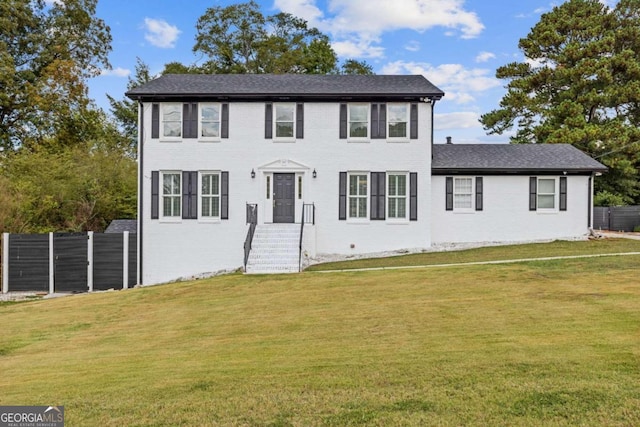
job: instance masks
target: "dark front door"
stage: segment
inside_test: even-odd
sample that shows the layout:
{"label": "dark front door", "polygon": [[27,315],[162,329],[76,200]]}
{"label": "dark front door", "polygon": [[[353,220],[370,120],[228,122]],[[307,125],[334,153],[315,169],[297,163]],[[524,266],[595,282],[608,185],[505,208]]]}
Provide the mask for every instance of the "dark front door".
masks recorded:
{"label": "dark front door", "polygon": [[293,223],[295,214],[295,174],[291,173],[274,173],[274,200],[273,223]]}

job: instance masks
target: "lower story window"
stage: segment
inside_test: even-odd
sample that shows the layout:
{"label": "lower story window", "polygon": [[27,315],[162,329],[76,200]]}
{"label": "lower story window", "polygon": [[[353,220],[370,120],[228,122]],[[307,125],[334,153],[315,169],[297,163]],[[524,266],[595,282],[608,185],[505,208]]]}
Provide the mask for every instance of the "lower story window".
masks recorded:
{"label": "lower story window", "polygon": [[349,176],[349,191],[348,195],[349,203],[349,218],[367,218],[368,184],[368,174],[353,174]]}
{"label": "lower story window", "polygon": [[201,173],[201,218],[220,218],[220,175],[217,173]]}
{"label": "lower story window", "polygon": [[556,188],[555,179],[547,179],[539,178],[538,181],[537,199],[537,203],[538,209],[555,209],[555,192]]}
{"label": "lower story window", "polygon": [[402,219],[406,218],[407,183],[407,176],[405,175],[389,174],[388,179],[388,190],[387,194],[388,208],[388,217],[391,218]]}
{"label": "lower story window", "polygon": [[181,173],[176,173],[166,172],[162,174],[162,204],[163,208],[162,213],[163,217],[181,217]]}
{"label": "lower story window", "polygon": [[454,178],[454,209],[472,209],[473,207],[472,203],[473,193],[473,178]]}

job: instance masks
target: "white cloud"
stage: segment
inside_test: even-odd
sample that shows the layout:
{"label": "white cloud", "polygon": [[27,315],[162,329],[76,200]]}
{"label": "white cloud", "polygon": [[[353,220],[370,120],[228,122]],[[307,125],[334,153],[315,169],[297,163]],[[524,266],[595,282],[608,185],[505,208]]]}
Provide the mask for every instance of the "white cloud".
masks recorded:
{"label": "white cloud", "polygon": [[483,128],[479,121],[480,115],[474,112],[455,112],[451,113],[434,114],[434,122],[435,130],[465,129],[476,128]]}
{"label": "white cloud", "polygon": [[492,76],[493,70],[479,68],[467,69],[459,64],[442,64],[436,67],[426,63],[395,61],[384,66],[381,71],[381,74],[422,74],[430,81],[444,91],[446,95],[444,99],[448,101],[453,101],[459,104],[466,104],[475,101],[475,95],[501,85],[500,81]]}
{"label": "white cloud", "polygon": [[483,31],[484,27],[477,15],[464,9],[462,0],[332,0],[328,2],[326,15],[316,4],[319,0],[275,0],[275,6],[281,10],[303,18],[311,25],[332,36],[336,51],[347,46],[351,47],[350,52],[358,53],[364,57],[380,57],[384,49],[378,45],[382,33],[403,29],[407,29],[422,32],[437,27],[442,27],[462,38],[475,38]]}
{"label": "white cloud", "polygon": [[411,40],[405,45],[405,49],[412,52],[416,52],[420,50],[421,46],[419,42],[415,40]]}
{"label": "white cloud", "polygon": [[493,53],[485,51],[481,52],[476,56],[475,61],[479,63],[486,62],[492,59],[496,58],[496,55]]}
{"label": "white cloud", "polygon": [[162,48],[173,48],[178,37],[181,32],[176,26],[170,24],[163,20],[148,18],[144,18],[144,27],[146,31],[145,35],[145,39],[155,46]]}
{"label": "white cloud", "polygon": [[119,67],[110,70],[102,69],[100,75],[105,76],[126,77],[128,77],[131,73],[130,69],[126,69]]}

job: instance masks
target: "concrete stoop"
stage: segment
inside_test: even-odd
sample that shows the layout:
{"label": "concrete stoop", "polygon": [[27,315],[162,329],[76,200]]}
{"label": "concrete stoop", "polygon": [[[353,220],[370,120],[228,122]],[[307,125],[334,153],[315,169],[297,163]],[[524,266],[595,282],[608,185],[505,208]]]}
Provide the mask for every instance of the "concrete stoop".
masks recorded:
{"label": "concrete stoop", "polygon": [[264,224],[256,227],[251,250],[248,260],[245,273],[252,274],[295,273],[299,271],[299,252],[300,224]]}

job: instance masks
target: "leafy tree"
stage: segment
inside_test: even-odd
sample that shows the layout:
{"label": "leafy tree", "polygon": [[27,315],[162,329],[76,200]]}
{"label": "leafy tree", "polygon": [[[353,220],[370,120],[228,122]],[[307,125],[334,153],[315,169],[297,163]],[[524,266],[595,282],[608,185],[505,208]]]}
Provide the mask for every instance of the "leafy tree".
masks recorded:
{"label": "leafy tree", "polygon": [[612,9],[595,0],[569,0],[543,15],[527,36],[519,41],[519,47],[525,55],[525,62],[514,62],[498,68],[496,77],[507,80],[507,92],[500,103],[500,108],[483,115],[480,120],[489,134],[501,134],[513,128],[517,131],[511,138],[512,143],[569,143],[586,152],[610,168],[608,173],[596,180],[596,193],[605,192],[628,203],[640,202],[640,184],[638,179],[640,162],[640,0],[622,0]]}
{"label": "leafy tree", "polygon": [[330,45],[328,37],[315,28],[309,28],[306,21],[287,13],[280,13],[270,16],[264,16],[256,2],[252,0],[250,2],[231,5],[226,7],[211,7],[198,19],[196,27],[197,31],[194,52],[204,54],[208,59],[202,67],[207,73],[303,73],[326,74],[336,70],[337,56]]}
{"label": "leafy tree", "polygon": [[[107,94],[110,105],[111,113],[114,117],[128,143],[127,152],[130,156],[135,157],[138,134],[138,103],[125,97],[121,100],[117,100],[111,96]],[[152,79],[148,66],[138,57],[136,59],[135,74],[135,78],[128,77],[127,90],[131,90],[148,82]]]}
{"label": "leafy tree", "polygon": [[364,61],[359,61],[352,59],[347,59],[341,66],[341,74],[350,75],[370,75],[374,74],[372,66]]}
{"label": "leafy tree", "polygon": [[101,67],[109,67],[107,56],[110,49],[111,38],[109,29],[102,20],[95,17],[96,0],[67,0],[48,5],[42,0],[3,0],[0,4],[0,101],[0,149],[8,150],[35,145],[54,134],[72,112],[86,108],[89,103],[87,96],[86,79],[99,74]]}

